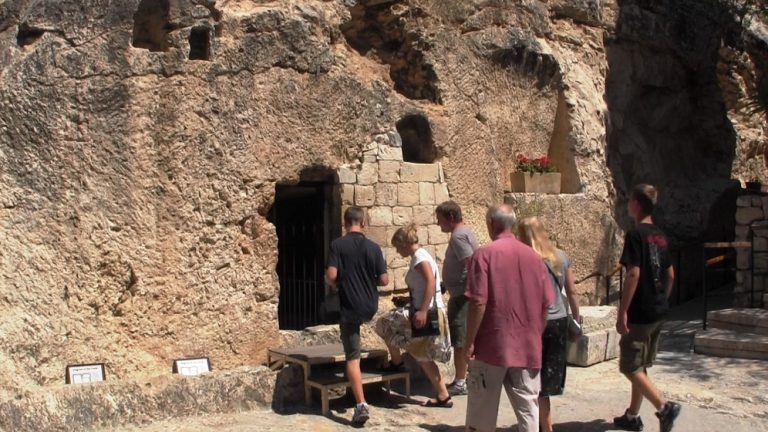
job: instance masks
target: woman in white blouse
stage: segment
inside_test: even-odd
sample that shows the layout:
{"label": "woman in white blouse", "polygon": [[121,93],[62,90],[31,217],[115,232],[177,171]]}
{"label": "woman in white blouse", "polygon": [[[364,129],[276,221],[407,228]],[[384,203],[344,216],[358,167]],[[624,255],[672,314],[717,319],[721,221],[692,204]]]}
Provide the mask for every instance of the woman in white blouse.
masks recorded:
{"label": "woman in white blouse", "polygon": [[[436,362],[449,362],[451,357],[450,339],[444,302],[438,288],[440,284],[440,275],[436,261],[426,250],[419,245],[416,226],[411,224],[397,230],[393,236],[391,242],[401,256],[411,258],[410,266],[405,278],[410,293],[411,307],[407,310],[399,308],[390,312],[379,319],[376,325],[376,331],[385,340],[390,352],[390,363],[384,370],[395,371],[404,370],[401,348],[416,359],[437,392],[437,399],[427,401],[424,405],[428,407],[452,407],[453,403]],[[418,332],[430,327],[439,329],[439,334],[419,336]]]}

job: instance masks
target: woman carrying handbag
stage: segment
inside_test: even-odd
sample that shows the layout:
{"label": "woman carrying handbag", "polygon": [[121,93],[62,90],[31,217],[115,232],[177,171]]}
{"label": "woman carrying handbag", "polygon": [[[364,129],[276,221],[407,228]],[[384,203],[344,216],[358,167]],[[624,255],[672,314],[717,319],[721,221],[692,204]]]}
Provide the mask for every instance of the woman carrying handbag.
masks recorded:
{"label": "woman carrying handbag", "polygon": [[574,288],[574,279],[570,260],[564,252],[553,245],[542,222],[536,216],[522,219],[518,227],[519,240],[533,248],[543,259],[549,271],[553,289],[555,293],[555,304],[549,308],[547,323],[543,336],[543,348],[541,378],[541,391],[539,397],[539,408],[540,428],[541,432],[553,432],[553,424],[550,397],[563,394],[566,375],[566,348],[567,340],[576,341],[581,335],[581,318],[579,314],[579,307]]}
{"label": "woman carrying handbag", "polygon": [[396,231],[391,242],[401,256],[411,258],[410,266],[405,278],[410,294],[410,306],[406,308],[400,307],[382,316],[376,323],[375,331],[387,344],[390,354],[390,362],[383,370],[388,371],[403,371],[404,367],[401,349],[406,351],[417,361],[435,389],[437,394],[435,400],[428,400],[423,406],[451,408],[453,404],[436,361],[445,363],[451,360],[450,339],[444,303],[439,291],[440,277],[437,264],[432,256],[418,244],[417,228],[413,223]]}

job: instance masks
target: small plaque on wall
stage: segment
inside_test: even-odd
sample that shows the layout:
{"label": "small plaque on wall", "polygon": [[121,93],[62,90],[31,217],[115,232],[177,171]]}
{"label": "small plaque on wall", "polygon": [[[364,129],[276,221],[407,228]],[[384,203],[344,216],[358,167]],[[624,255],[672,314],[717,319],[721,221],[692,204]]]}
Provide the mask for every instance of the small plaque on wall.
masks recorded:
{"label": "small plaque on wall", "polygon": [[105,381],[106,374],[105,373],[105,367],[104,363],[97,363],[93,364],[66,365],[65,378],[65,384],[79,384]]}
{"label": "small plaque on wall", "polygon": [[193,376],[211,372],[210,360],[206,357],[196,358],[180,359],[174,360],[172,372],[182,375],[189,376]]}

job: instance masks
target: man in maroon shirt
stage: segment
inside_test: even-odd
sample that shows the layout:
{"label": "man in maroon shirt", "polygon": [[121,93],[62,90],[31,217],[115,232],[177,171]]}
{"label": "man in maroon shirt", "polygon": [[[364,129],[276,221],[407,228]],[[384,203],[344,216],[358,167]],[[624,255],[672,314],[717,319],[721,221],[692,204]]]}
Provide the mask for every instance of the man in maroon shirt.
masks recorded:
{"label": "man in maroon shirt", "polygon": [[467,385],[469,395],[466,420],[466,431],[495,431],[502,383],[517,417],[519,432],[539,432],[538,402],[542,348],[542,335],[546,322],[548,307],[555,301],[543,260],[532,249],[515,238],[513,231],[516,222],[515,211],[508,204],[491,207],[486,216],[486,223],[492,243],[477,250],[471,261],[468,276],[466,296],[470,299],[466,345],[466,354],[471,361]]}

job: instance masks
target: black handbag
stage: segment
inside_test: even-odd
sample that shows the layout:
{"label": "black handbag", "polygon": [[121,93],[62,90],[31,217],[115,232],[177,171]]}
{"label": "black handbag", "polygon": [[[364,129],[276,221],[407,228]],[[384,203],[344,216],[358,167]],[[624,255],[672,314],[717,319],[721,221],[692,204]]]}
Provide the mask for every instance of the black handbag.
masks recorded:
{"label": "black handbag", "polygon": [[427,312],[426,323],[422,328],[418,328],[414,327],[413,320],[417,310],[412,304],[410,310],[410,317],[412,333],[412,338],[434,336],[440,335],[439,316],[438,308],[435,303]]}

